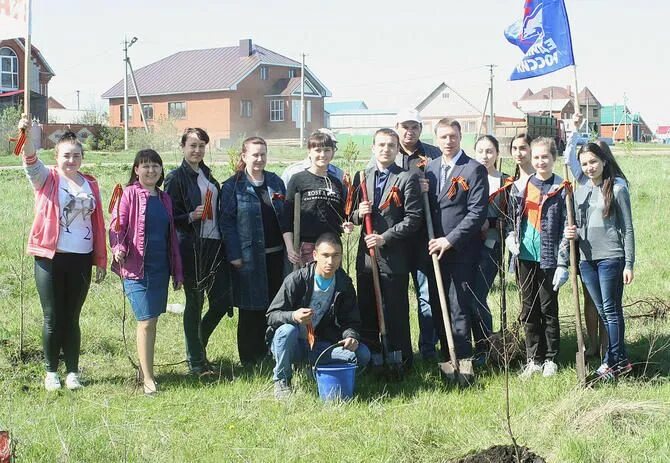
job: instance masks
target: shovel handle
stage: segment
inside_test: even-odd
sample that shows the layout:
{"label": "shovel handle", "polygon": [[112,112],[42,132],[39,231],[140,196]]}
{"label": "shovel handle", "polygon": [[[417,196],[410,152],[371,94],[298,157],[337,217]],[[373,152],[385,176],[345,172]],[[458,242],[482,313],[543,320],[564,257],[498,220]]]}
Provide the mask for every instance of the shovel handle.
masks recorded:
{"label": "shovel handle", "polygon": [[[585,348],[582,327],[580,302],[577,275],[577,244],[575,240],[569,240],[570,252],[570,278],[573,297],[575,316],[577,345],[578,349],[576,355],[576,366],[578,378],[581,384],[585,384],[586,380],[585,358],[584,357]],[[568,224],[570,226],[575,225],[574,206],[574,201],[571,186],[566,189],[566,204]],[[569,180],[569,172],[568,165],[564,163],[564,169],[565,179]]]}
{"label": "shovel handle", "polygon": [[[294,216],[293,243],[294,251],[300,254],[300,246],[301,212],[301,192],[296,192],[294,196]],[[300,267],[300,263],[295,263],[297,264],[293,264],[293,269],[296,270]]]}
{"label": "shovel handle", "polygon": [[[456,373],[459,373],[458,359],[455,350],[451,320],[449,311],[448,300],[444,288],[439,260],[437,254],[431,254],[440,303],[441,311],[443,317],[445,332],[447,337],[450,360]],[[429,239],[431,240],[435,238],[434,229],[432,219],[428,194],[427,192],[423,192],[423,202]]]}

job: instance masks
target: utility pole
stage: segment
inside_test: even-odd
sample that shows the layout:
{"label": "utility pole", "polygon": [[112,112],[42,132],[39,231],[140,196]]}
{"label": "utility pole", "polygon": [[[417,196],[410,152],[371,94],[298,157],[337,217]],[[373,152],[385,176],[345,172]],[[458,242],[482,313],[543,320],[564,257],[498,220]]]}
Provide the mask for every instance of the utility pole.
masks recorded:
{"label": "utility pole", "polygon": [[124,37],[124,75],[123,84],[124,90],[123,107],[122,112],[124,124],[124,149],[128,151],[128,49],[138,40],[137,37],[133,37],[129,42],[127,38],[128,37]]}
{"label": "utility pole", "polygon": [[80,109],[80,91],[78,90],[76,90],[77,106],[77,111],[81,110]]}
{"label": "utility pole", "polygon": [[488,131],[490,135],[494,136],[495,126],[494,114],[493,97],[493,81],[494,75],[493,70],[496,65],[494,64],[485,65],[489,68],[490,74],[489,101],[489,118]]}
{"label": "utility pole", "polygon": [[301,107],[300,118],[300,148],[304,148],[304,140],[305,118],[305,54],[304,51],[301,55],[302,59],[301,70],[301,98],[300,103]]}

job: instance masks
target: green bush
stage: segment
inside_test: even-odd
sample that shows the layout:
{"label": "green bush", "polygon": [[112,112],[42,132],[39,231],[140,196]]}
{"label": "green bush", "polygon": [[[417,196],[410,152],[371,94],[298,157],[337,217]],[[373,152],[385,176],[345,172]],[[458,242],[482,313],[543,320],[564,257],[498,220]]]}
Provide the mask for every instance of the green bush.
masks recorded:
{"label": "green bush", "polygon": [[17,128],[21,113],[21,108],[14,106],[8,106],[0,109],[0,154],[8,155],[12,153],[14,147],[14,143],[9,142],[9,138],[17,136],[18,131]]}
{"label": "green bush", "polygon": [[149,148],[153,149],[160,153],[177,150],[179,139],[181,133],[172,120],[163,118],[157,121],[156,123],[149,127],[149,133],[142,128],[136,128],[129,131],[129,149],[138,150]]}
{"label": "green bush", "polygon": [[91,150],[118,151],[122,151],[124,148],[124,132],[123,128],[118,127],[98,126],[98,135],[95,139],[91,141]]}

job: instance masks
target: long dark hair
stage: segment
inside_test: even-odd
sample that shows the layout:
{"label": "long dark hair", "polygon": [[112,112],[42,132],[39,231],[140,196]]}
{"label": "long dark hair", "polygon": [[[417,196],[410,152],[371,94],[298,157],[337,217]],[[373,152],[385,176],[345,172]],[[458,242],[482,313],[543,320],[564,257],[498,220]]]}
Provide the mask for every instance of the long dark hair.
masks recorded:
{"label": "long dark hair", "polygon": [[127,186],[131,185],[138,181],[138,177],[134,169],[141,164],[148,163],[158,163],[161,167],[161,175],[156,185],[158,188],[162,185],[164,178],[164,173],[163,164],[162,160],[160,156],[155,150],[151,149],[145,149],[139,151],[136,155],[131,171],[130,177]]}
{"label": "long dark hair", "polygon": [[239,159],[235,167],[235,173],[238,174],[238,177],[245,171],[246,165],[241,155],[246,153],[248,149],[248,145],[254,144],[259,145],[265,146],[267,151],[267,142],[261,137],[256,136],[252,136],[245,139],[242,144],[242,149],[240,154]]}
{"label": "long dark hair", "polygon": [[603,143],[588,143],[583,145],[578,154],[578,158],[584,153],[591,153],[602,161],[603,165],[602,182],[602,191],[604,203],[603,217],[608,217],[611,211],[611,207],[614,195],[613,190],[616,177],[622,178],[628,186],[628,181],[607,145]]}

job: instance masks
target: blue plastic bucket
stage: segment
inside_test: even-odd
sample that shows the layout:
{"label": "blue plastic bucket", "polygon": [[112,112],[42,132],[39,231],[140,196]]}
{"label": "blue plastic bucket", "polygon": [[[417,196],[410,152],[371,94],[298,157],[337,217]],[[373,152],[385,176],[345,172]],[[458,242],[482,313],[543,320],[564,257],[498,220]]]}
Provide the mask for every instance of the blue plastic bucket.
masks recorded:
{"label": "blue plastic bucket", "polygon": [[314,371],[318,389],[319,396],[323,401],[346,400],[353,398],[355,380],[355,374],[357,365],[349,363],[343,364],[333,364],[321,366],[314,366]]}

